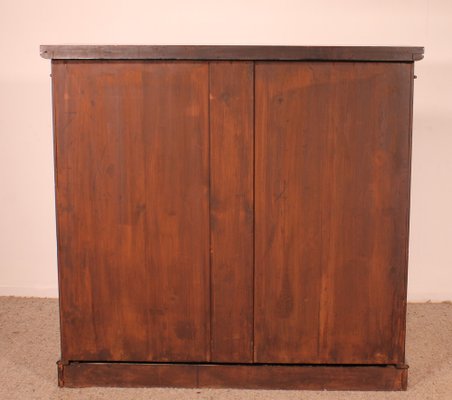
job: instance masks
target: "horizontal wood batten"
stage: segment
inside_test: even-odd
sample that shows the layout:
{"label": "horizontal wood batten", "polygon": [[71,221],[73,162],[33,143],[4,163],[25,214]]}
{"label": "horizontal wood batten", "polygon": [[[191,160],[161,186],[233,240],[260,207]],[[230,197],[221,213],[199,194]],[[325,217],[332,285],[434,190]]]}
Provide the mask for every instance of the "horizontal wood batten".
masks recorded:
{"label": "horizontal wood batten", "polygon": [[191,388],[233,388],[256,389],[296,389],[319,390],[406,390],[407,384],[407,367],[385,366],[339,366],[285,365],[259,365],[193,364],[110,363],[72,362],[68,363],[58,362],[59,386],[66,387],[112,386],[117,387],[168,387]]}
{"label": "horizontal wood batten", "polygon": [[388,47],[366,46],[226,46],[170,45],[166,46],[142,45],[41,45],[40,52],[42,57],[48,59],[101,59],[168,60],[278,60],[292,61],[311,60],[328,61],[394,61],[407,62],[423,59],[424,47]]}

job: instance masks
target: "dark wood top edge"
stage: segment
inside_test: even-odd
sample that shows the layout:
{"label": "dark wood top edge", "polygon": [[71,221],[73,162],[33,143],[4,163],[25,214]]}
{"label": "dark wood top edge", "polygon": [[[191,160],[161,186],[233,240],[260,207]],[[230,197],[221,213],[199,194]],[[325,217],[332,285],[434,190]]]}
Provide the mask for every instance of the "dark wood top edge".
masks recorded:
{"label": "dark wood top edge", "polygon": [[262,61],[268,60],[283,61],[321,60],[336,61],[398,61],[411,62],[423,59],[424,47],[360,46],[221,46],[199,45],[57,45],[40,45],[40,55],[46,59],[75,60],[229,60]]}

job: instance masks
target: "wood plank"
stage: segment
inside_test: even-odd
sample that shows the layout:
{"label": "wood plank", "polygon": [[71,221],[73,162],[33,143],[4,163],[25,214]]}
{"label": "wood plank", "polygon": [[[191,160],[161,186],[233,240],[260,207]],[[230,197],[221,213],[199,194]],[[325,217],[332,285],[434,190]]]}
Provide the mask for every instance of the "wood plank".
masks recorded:
{"label": "wood plank", "polygon": [[40,49],[41,57],[49,59],[143,59],[166,60],[240,60],[244,61],[261,60],[289,60],[293,61],[320,60],[336,61],[340,60],[369,61],[413,61],[423,59],[424,47],[367,46],[239,46],[165,45],[156,46],[150,45],[42,45]]}
{"label": "wood plank", "polygon": [[410,121],[412,70],[411,64],[393,63],[256,63],[256,72],[255,273],[255,361],[278,363],[398,364],[404,362],[404,348],[409,192],[410,146]]}
{"label": "wood plank", "polygon": [[253,63],[243,62],[210,62],[210,138],[211,172],[211,279],[212,301],[212,361],[221,362],[253,362],[253,292],[254,286],[253,243],[253,171],[254,167],[253,96]]}
{"label": "wood plank", "polygon": [[210,352],[209,261],[208,80],[208,65],[197,63],[55,62],[53,64],[57,212],[62,354],[66,359],[140,361],[207,361]]}
{"label": "wood plank", "polygon": [[148,131],[145,143],[147,164],[145,174],[147,180],[146,205],[153,210],[147,213],[146,238],[146,252],[149,262],[149,272],[153,280],[151,297],[141,306],[150,311],[151,326],[150,337],[154,360],[179,361],[201,361],[210,359],[210,315],[209,190],[208,65],[201,63],[159,63],[149,64],[149,69],[143,78],[146,94],[145,105],[146,109],[145,124]]}
{"label": "wood plank", "polygon": [[392,366],[342,366],[258,365],[194,364],[167,364],[83,363],[70,363],[59,365],[59,385],[65,387],[114,386],[121,387],[171,387],[194,388],[219,388],[317,390],[407,390],[407,367],[399,368]]}

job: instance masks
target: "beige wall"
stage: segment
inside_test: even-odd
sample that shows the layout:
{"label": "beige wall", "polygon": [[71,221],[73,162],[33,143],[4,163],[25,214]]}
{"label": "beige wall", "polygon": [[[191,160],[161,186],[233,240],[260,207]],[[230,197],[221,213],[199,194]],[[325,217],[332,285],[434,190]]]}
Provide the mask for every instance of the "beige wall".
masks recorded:
{"label": "beige wall", "polygon": [[452,300],[452,46],[452,1],[417,1],[372,0],[312,1],[281,0],[173,1],[105,0],[51,1],[0,0],[0,295],[57,296],[56,255],[51,132],[50,62],[39,57],[39,44],[272,44],[299,45],[420,45],[426,47],[426,59],[416,64],[414,133],[409,294],[409,300]]}

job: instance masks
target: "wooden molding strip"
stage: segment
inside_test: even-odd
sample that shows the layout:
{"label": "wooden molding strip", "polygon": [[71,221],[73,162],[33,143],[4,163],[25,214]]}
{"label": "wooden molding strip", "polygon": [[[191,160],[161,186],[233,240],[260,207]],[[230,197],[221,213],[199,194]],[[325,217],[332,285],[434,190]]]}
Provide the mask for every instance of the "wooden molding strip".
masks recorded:
{"label": "wooden molding strip", "polygon": [[151,45],[40,45],[40,52],[42,57],[47,59],[80,60],[106,59],[111,60],[119,59],[136,60],[246,60],[250,61],[267,60],[275,60],[298,61],[304,60],[335,61],[375,61],[412,62],[423,58],[424,48],[420,47],[334,46],[213,46],[191,45],[163,45],[159,46]]}
{"label": "wooden molding strip", "polygon": [[407,367],[390,365],[374,366],[275,365],[265,364],[260,365],[252,364],[176,364],[128,363],[114,362],[110,363],[94,362],[73,362],[67,363],[59,361],[58,365],[59,379],[59,386],[72,387],[110,386],[119,387],[167,387],[190,388],[235,388],[258,389],[296,389],[319,390],[381,390],[390,391],[407,390]]}

